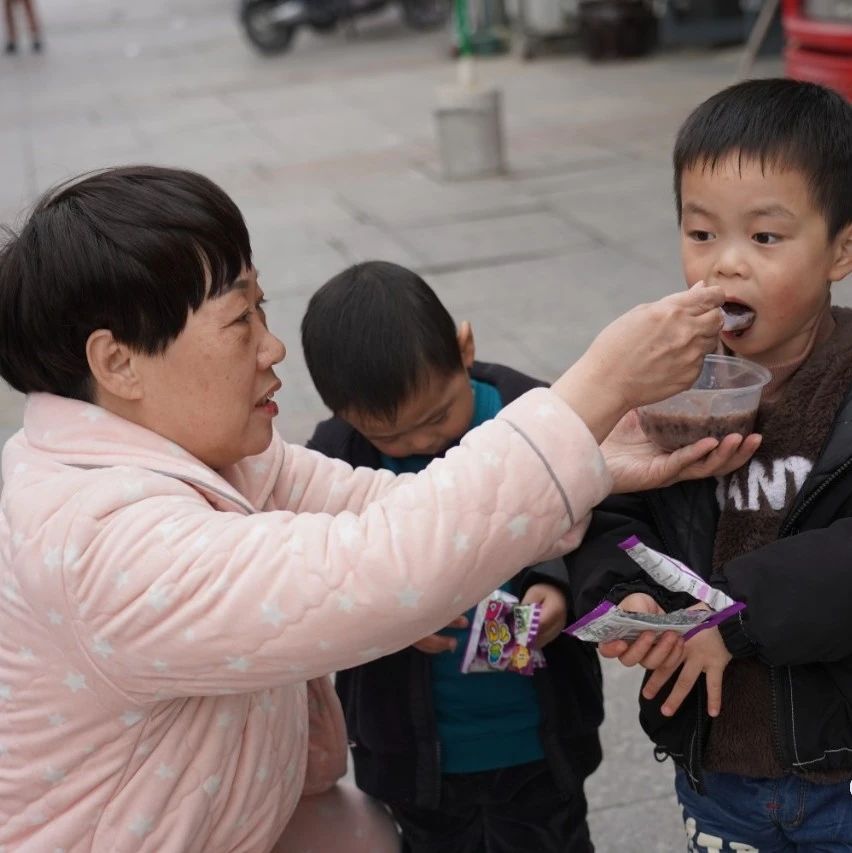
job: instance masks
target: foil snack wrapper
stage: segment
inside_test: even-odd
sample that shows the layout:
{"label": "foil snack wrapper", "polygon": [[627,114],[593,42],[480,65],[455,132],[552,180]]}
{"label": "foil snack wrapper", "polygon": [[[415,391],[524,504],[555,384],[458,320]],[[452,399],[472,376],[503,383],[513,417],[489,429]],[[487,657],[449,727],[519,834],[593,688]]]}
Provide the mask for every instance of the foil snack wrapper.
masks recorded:
{"label": "foil snack wrapper", "polygon": [[635,613],[623,610],[611,602],[605,601],[563,631],[584,641],[600,643],[621,639],[632,641],[645,631],[659,633],[673,631],[688,639],[700,631],[717,625],[745,608],[745,604],[732,599],[723,592],[710,586],[705,580],[679,561],[646,546],[635,535],[618,544],[655,582],[672,592],[684,592],[707,605],[711,609],[693,610],[684,609],[661,614]]}
{"label": "foil snack wrapper", "polygon": [[541,604],[522,605],[515,596],[499,589],[478,604],[472,623],[467,646],[462,660],[461,671],[467,673],[504,671],[530,676],[536,669],[546,665],[543,653],[535,646],[540,626]]}

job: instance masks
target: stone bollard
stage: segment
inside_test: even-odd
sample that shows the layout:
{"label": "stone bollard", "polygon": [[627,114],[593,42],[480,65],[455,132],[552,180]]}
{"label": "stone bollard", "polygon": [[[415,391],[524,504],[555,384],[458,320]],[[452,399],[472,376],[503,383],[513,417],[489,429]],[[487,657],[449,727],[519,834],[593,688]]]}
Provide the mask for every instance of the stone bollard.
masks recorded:
{"label": "stone bollard", "polygon": [[435,115],[439,156],[444,177],[451,180],[491,176],[504,172],[504,150],[501,107],[501,92],[496,89],[484,88],[476,85],[468,75],[460,73],[460,80],[457,85],[439,89]]}

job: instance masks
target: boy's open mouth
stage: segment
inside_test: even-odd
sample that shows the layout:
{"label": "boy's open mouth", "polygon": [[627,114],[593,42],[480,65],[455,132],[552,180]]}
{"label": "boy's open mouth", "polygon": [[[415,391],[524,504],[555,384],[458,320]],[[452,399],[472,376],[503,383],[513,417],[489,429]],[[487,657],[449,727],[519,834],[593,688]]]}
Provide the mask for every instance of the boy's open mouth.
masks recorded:
{"label": "boy's open mouth", "polygon": [[728,333],[735,337],[739,337],[749,328],[753,325],[756,316],[754,310],[742,303],[730,301],[726,301],[722,306],[723,318],[723,333]]}

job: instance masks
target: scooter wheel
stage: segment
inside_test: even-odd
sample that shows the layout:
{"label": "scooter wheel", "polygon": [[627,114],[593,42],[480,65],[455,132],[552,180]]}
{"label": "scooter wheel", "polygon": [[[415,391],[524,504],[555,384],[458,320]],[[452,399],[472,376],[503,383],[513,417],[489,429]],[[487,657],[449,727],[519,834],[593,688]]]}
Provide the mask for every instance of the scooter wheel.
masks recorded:
{"label": "scooter wheel", "polygon": [[288,49],[294,36],[296,27],[293,25],[274,20],[271,15],[273,8],[278,5],[278,0],[246,0],[241,4],[240,18],[248,39],[257,50],[266,55],[274,55],[282,53]]}
{"label": "scooter wheel", "polygon": [[432,30],[444,27],[449,19],[450,7],[448,0],[402,0],[402,10],[405,23],[414,30]]}

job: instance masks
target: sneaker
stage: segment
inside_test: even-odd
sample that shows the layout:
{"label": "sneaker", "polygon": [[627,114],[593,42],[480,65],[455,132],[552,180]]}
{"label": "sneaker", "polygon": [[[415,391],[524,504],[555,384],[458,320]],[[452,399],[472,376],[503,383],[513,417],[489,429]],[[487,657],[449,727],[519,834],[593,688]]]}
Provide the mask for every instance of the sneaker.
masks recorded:
{"label": "sneaker", "polygon": [[15,42],[7,42],[5,49],[5,53],[8,55],[15,54],[17,51],[17,46]]}
{"label": "sneaker", "polygon": [[34,53],[40,53],[42,50],[42,43],[39,39],[34,39],[32,43],[32,49]]}

